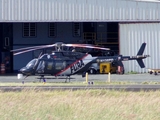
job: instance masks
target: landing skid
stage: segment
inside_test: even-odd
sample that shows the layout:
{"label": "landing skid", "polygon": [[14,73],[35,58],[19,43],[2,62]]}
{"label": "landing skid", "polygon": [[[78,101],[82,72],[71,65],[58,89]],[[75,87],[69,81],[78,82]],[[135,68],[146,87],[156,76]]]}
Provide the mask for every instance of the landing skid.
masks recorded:
{"label": "landing skid", "polygon": [[69,80],[70,83],[70,76],[67,76],[65,82],[66,84],[67,80]]}
{"label": "landing skid", "polygon": [[46,82],[46,78],[45,80],[44,75],[41,75],[40,80],[39,78],[39,82],[42,82],[42,79],[45,84]]}
{"label": "landing skid", "polygon": [[47,78],[48,79],[65,79],[65,83],[70,82],[71,78],[70,76],[65,76],[65,78],[58,78],[63,76],[55,76],[55,78],[51,77],[53,78],[49,77],[45,77],[44,75],[42,75],[38,78],[36,78],[40,80],[38,81],[41,82],[43,81],[45,84]]}
{"label": "landing skid", "polygon": [[30,75],[26,75],[28,76],[25,76],[22,82],[22,84],[24,84],[24,80]]}

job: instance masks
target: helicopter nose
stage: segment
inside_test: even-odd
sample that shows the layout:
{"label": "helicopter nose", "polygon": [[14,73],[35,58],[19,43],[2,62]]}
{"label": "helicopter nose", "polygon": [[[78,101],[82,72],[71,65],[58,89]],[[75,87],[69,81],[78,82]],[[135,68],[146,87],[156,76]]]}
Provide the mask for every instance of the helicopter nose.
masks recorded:
{"label": "helicopter nose", "polygon": [[24,74],[31,74],[31,70],[26,67],[24,67],[20,69],[20,72]]}

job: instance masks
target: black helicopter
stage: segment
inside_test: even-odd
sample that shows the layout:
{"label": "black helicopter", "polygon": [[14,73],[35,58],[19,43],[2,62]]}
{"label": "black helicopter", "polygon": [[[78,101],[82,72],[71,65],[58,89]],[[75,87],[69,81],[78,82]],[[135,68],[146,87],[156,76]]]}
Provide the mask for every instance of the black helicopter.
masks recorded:
{"label": "black helicopter", "polygon": [[108,62],[113,62],[120,66],[124,66],[123,65],[122,61],[135,60],[137,60],[138,63],[141,68],[144,68],[145,66],[142,60],[143,59],[147,57],[149,57],[149,55],[143,55],[144,50],[146,45],[146,43],[143,43],[140,48],[136,56],[125,56],[121,55],[113,56],[100,56],[92,57],[92,55],[87,53],[83,53],[74,51],[67,51],[63,50],[65,46],[70,47],[90,48],[98,49],[103,50],[111,50],[107,48],[103,48],[88,44],[65,44],[61,42],[56,43],[51,45],[46,45],[30,47],[13,50],[11,51],[16,55],[35,50],[40,49],[52,47],[55,47],[55,51],[50,54],[44,54],[39,56],[39,57],[32,60],[24,67],[19,70],[19,72],[27,77],[31,75],[38,75],[42,77],[43,77],[46,75],[51,75],[56,77],[59,76],[67,76],[66,81],[68,77],[70,81],[70,76],[79,73],[85,73],[91,65],[91,64],[95,63]]}

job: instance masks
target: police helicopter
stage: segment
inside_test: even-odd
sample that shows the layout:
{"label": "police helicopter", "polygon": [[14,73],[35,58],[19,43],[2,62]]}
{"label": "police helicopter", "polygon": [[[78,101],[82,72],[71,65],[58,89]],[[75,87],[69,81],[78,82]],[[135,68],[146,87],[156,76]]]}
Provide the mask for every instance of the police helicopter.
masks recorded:
{"label": "police helicopter", "polygon": [[56,76],[54,77],[61,76],[66,76],[66,82],[68,78],[70,82],[70,76],[79,73],[85,73],[91,65],[91,64],[95,63],[108,62],[113,62],[120,66],[124,66],[123,65],[122,61],[135,60],[137,60],[138,63],[141,68],[144,68],[145,66],[142,60],[143,59],[147,57],[149,57],[149,55],[143,55],[144,50],[146,45],[146,43],[143,43],[140,48],[136,56],[125,56],[121,55],[113,56],[97,56],[93,57],[91,54],[73,51],[65,51],[63,48],[67,46],[68,47],[90,48],[92,48],[101,50],[105,50],[107,51],[111,49],[107,48],[103,48],[101,47],[88,44],[65,44],[62,42],[57,42],[57,43],[50,45],[35,46],[31,47],[17,49],[11,51],[15,54],[13,55],[18,55],[23,53],[40,49],[55,47],[55,51],[50,54],[44,54],[39,56],[39,57],[32,60],[24,67],[19,70],[19,74],[18,75],[22,74],[21,75],[25,76],[25,78],[31,75],[36,75],[41,76],[41,78],[45,81],[44,76],[49,75]]}

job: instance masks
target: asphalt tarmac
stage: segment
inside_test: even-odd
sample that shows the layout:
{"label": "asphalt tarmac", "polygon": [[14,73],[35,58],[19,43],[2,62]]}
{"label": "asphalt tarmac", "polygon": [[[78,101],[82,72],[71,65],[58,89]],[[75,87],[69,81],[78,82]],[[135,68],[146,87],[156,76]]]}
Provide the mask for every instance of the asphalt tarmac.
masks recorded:
{"label": "asphalt tarmac", "polygon": [[[51,86],[48,86],[47,84],[39,86],[25,86],[25,85],[22,81],[24,80],[26,84],[27,83],[39,82],[39,76],[30,76],[25,79],[26,80],[22,79],[17,79],[17,75],[0,75],[0,84],[4,83],[16,83],[16,86],[11,86],[13,85],[8,86],[4,85],[0,86],[0,91],[5,91],[3,92],[12,91],[21,91],[25,89],[50,90],[77,90],[96,89],[103,89],[112,90],[116,90],[135,91],[133,92],[142,91],[153,91],[160,90],[160,75],[141,74],[126,74],[122,75],[112,74],[110,76],[107,74],[98,74],[94,75],[88,75],[88,81],[93,83],[99,81],[104,82],[108,82],[108,80],[110,77],[110,83],[111,82],[132,82],[137,84],[125,84],[118,85],[120,84],[111,85],[113,84],[97,85],[92,84],[76,85],[71,85],[65,86],[68,84],[61,85],[55,84]],[[46,82],[53,83],[64,83],[66,79],[67,78],[63,76],[55,78],[56,77],[50,76],[45,76],[45,78]],[[71,77],[70,82],[74,83],[75,82],[86,82],[86,77],[82,77],[81,75],[74,75],[72,76]],[[146,82],[156,82],[153,84],[143,84]]]}
{"label": "asphalt tarmac", "polygon": [[[122,74],[124,75],[112,74],[110,76],[110,81],[113,82],[133,82],[137,83],[150,82],[160,82],[160,74],[158,75],[151,75],[148,73],[144,73],[146,74]],[[0,75],[0,83],[8,82],[9,83],[13,83],[11,82],[18,83],[22,83],[23,79],[18,79],[16,74],[12,75],[8,74],[4,75]],[[88,81],[101,81],[103,82],[108,81],[109,77],[108,74],[97,74],[91,75],[93,74],[88,74]],[[57,77],[51,76],[45,76],[46,83],[47,82],[63,82],[67,79],[66,78],[65,76],[60,76],[56,78]],[[81,75],[73,75],[70,77],[70,81],[73,82],[82,82],[86,81],[86,78]],[[23,80],[26,82],[30,82],[39,81],[40,76],[30,76]]]}

